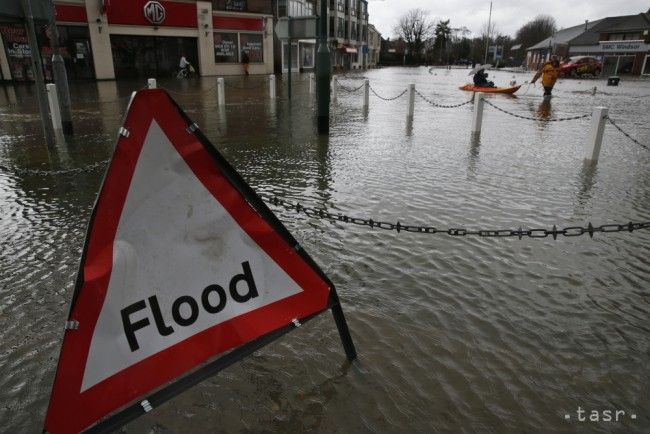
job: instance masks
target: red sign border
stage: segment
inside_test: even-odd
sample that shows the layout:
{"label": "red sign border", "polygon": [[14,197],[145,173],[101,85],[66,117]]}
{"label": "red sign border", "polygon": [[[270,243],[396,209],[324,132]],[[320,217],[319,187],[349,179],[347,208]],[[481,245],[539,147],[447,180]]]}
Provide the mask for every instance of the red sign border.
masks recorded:
{"label": "red sign border", "polygon": [[[296,317],[303,320],[338,304],[334,286],[304,250],[297,247],[298,243],[198,129],[186,131],[193,123],[164,90],[152,89],[139,91],[132,100],[123,125],[130,132],[129,136],[119,138],[91,219],[69,319],[80,321],[79,329],[66,331],[44,428],[49,433],[78,431],[88,428],[105,416],[113,413],[225,351],[264,336],[258,332],[262,326],[269,334],[284,329]],[[320,293],[317,300],[307,295],[307,290],[215,326],[162,351],[134,365],[79,393],[87,356],[96,321],[102,306],[109,279],[112,260],[112,244],[133,173],[150,124],[154,118],[199,179],[242,227],[302,288]],[[185,353],[195,338],[203,344],[203,351],[191,353],[191,359],[179,360],[178,353]],[[243,330],[233,324],[243,321],[250,327]],[[242,200],[256,207],[238,208]],[[147,128],[137,127],[144,115]],[[230,192],[219,190],[230,185]],[[142,382],[134,386],[133,377]],[[259,230],[266,225],[267,233]],[[232,339],[236,334],[243,339]],[[296,312],[296,302],[301,308]]]}

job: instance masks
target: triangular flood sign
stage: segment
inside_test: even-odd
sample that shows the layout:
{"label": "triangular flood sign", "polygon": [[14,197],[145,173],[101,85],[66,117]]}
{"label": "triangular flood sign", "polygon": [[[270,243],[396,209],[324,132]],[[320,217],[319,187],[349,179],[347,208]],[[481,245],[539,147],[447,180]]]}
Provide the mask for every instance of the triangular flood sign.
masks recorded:
{"label": "triangular flood sign", "polygon": [[164,90],[154,89],[137,92],[132,100],[92,216],[45,423],[45,431],[55,434],[81,431],[90,428],[100,431],[114,429],[283,334],[304,320],[328,308],[333,308],[349,359],[355,354],[333,285],[264,204],[187,117]]}

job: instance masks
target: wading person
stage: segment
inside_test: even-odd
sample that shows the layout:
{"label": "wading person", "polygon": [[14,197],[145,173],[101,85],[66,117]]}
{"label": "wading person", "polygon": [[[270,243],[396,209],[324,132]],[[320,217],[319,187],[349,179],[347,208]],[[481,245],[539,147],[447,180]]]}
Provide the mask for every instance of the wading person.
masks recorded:
{"label": "wading person", "polygon": [[241,62],[243,66],[244,73],[247,77],[249,74],[249,66],[250,60],[248,55],[246,51],[242,50],[241,55]]}
{"label": "wading person", "polygon": [[544,96],[552,96],[552,90],[558,77],[559,73],[559,61],[557,55],[552,55],[549,61],[543,64],[541,69],[537,72],[531,81],[531,83],[535,83],[540,76],[542,77],[542,84],[544,88]]}

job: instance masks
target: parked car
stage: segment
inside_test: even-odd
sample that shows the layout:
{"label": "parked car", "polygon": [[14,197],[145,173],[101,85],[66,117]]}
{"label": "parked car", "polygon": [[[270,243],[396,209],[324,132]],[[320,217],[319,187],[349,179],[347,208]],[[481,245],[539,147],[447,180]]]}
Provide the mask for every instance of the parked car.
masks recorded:
{"label": "parked car", "polygon": [[585,75],[591,75],[595,76],[599,75],[602,70],[602,62],[596,58],[587,56],[573,56],[560,64],[560,76],[564,77],[568,76],[575,77],[579,77]]}

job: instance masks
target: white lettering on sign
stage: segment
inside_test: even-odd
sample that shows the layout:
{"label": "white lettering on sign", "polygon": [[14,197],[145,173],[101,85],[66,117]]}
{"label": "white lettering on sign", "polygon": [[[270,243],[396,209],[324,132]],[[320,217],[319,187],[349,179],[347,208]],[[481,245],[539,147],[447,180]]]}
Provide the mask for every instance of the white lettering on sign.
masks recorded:
{"label": "white lettering on sign", "polygon": [[143,144],[118,225],[113,246],[113,263],[105,300],[93,332],[82,383],[82,391],[143,360],[214,326],[301,292],[301,288],[240,226],[198,179],[156,122],[152,121]]}
{"label": "white lettering on sign", "polygon": [[147,20],[154,25],[158,25],[162,24],[165,19],[166,15],[165,9],[162,4],[157,1],[148,1],[144,7],[144,15]]}

